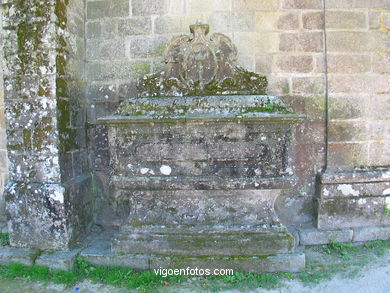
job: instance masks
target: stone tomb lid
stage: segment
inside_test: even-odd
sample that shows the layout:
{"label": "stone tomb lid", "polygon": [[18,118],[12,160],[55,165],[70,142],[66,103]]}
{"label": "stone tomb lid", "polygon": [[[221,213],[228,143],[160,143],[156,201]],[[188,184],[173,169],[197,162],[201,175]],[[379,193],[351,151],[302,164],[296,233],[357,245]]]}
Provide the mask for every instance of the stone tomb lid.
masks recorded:
{"label": "stone tomb lid", "polygon": [[296,121],[302,119],[305,115],[296,114],[289,112],[279,98],[274,96],[260,95],[224,95],[226,96],[182,97],[135,98],[124,101],[119,107],[114,115],[101,118],[98,120],[108,123],[119,123],[127,121],[138,122],[142,122],[152,119],[156,121],[175,120],[181,120],[185,121],[194,120],[217,120],[221,121],[244,120],[259,120]]}

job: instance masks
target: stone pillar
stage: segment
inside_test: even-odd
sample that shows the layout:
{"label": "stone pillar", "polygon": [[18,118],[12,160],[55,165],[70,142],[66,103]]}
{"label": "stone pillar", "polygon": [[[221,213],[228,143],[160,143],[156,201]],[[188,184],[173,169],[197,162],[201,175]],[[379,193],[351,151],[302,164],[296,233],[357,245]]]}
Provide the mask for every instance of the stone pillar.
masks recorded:
{"label": "stone pillar", "polygon": [[[3,45],[3,38],[0,38],[0,223],[3,231],[5,227],[4,221],[5,223],[5,216],[4,203],[5,205],[3,194],[5,184],[7,179],[8,173],[7,155],[6,146],[5,118],[4,115],[4,87],[3,70],[4,66]],[[2,35],[2,8],[0,5],[0,35]]]}
{"label": "stone pillar", "polygon": [[88,172],[88,164],[83,153],[86,148],[83,96],[83,16],[83,1],[52,0],[3,1],[4,18],[3,22],[4,36],[4,52],[6,61],[5,84],[5,94],[10,180],[6,187],[6,207],[11,246],[28,247],[51,250],[66,250],[84,230],[91,219],[91,177]]}
{"label": "stone pillar", "polygon": [[[318,206],[318,228],[323,229],[353,228],[357,231],[363,227],[390,225],[389,211],[390,207],[390,138],[389,102],[390,92],[389,76],[390,60],[389,26],[386,22],[390,6],[383,1],[367,1],[363,4],[347,2],[326,1],[325,26],[326,24],[328,87],[329,96],[328,121],[327,170],[320,179]],[[370,240],[354,238],[355,241]],[[379,237],[373,234],[371,240]]]}

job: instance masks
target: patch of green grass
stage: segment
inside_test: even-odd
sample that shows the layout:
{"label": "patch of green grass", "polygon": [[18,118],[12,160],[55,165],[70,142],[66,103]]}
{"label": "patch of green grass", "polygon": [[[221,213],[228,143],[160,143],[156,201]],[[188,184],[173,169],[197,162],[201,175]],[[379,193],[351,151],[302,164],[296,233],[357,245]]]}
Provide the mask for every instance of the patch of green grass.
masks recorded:
{"label": "patch of green grass", "polygon": [[118,267],[98,266],[90,264],[81,257],[77,257],[74,268],[71,272],[50,269],[42,266],[27,266],[19,264],[11,264],[7,266],[0,266],[0,278],[7,279],[21,278],[33,281],[42,281],[63,284],[70,286],[85,279],[95,283],[107,284],[130,289],[139,289],[145,292],[156,292],[159,287],[177,284],[187,281],[188,285],[193,285],[206,291],[217,291],[237,288],[242,289],[251,289],[260,288],[269,289],[281,287],[284,280],[298,280],[307,285],[319,283],[323,280],[328,280],[338,273],[346,273],[348,277],[354,277],[360,272],[362,267],[372,260],[373,255],[380,256],[390,249],[390,241],[373,241],[357,247],[347,243],[338,243],[333,240],[329,245],[310,249],[317,252],[322,252],[322,257],[308,257],[305,271],[297,274],[287,273],[268,273],[258,274],[237,272],[230,276],[210,276],[198,277],[172,276],[164,277],[156,274],[152,271],[142,271],[138,272],[126,267]]}
{"label": "patch of green grass", "polygon": [[383,214],[386,216],[390,216],[390,210],[385,204]]}
{"label": "patch of green grass", "polygon": [[7,233],[0,233],[0,245],[3,246],[9,245],[9,234]]}
{"label": "patch of green grass", "polygon": [[11,264],[7,266],[0,266],[0,278],[12,279],[17,278],[22,278],[27,280],[36,281],[49,281],[60,284],[65,284],[69,286],[74,284],[77,282],[82,280],[82,276],[77,275],[75,272],[70,272],[55,270],[51,270],[47,267],[39,266],[27,266],[19,264]]}
{"label": "patch of green grass", "polygon": [[304,272],[298,273],[298,279],[306,284],[316,284],[324,280],[328,280],[332,278],[335,274],[343,271],[348,268],[348,264],[342,263],[330,263],[324,264],[307,260],[306,264],[306,268]]}
{"label": "patch of green grass", "polygon": [[380,256],[385,254],[386,251],[390,250],[390,240],[386,240],[388,241],[372,241],[368,242],[362,246],[362,249],[370,250],[375,253],[375,254]]}
{"label": "patch of green grass", "polygon": [[328,245],[324,246],[323,247],[324,252],[328,254],[335,254],[341,256],[343,259],[348,260],[350,256],[350,253],[358,251],[356,247],[349,243],[342,243],[336,242],[333,238]]}
{"label": "patch of green grass", "polygon": [[157,275],[152,271],[145,271],[135,272],[131,269],[126,267],[95,266],[88,263],[81,257],[77,257],[74,271],[79,275],[81,275],[85,278],[97,283],[107,284],[122,287],[126,287],[130,289],[134,289],[138,288],[147,291],[159,286],[166,284],[179,283],[185,280],[187,278],[180,276],[174,276],[164,277]]}

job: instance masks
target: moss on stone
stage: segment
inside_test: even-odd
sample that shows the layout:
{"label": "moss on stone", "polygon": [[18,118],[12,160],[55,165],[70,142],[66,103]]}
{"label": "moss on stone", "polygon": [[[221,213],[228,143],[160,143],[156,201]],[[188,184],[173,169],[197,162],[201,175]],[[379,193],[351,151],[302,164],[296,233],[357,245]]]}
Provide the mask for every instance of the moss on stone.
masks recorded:
{"label": "moss on stone", "polygon": [[71,115],[70,104],[69,100],[62,98],[57,98],[57,125],[59,133],[60,147],[60,151],[66,152],[74,149],[78,147],[76,140],[76,130],[71,128]]}
{"label": "moss on stone", "polygon": [[250,113],[265,113],[263,112],[272,113],[276,113],[274,112],[283,113],[290,113],[287,109],[287,108],[281,105],[275,104],[270,102],[265,106],[248,107],[243,111],[242,112],[243,114]]}
{"label": "moss on stone", "polygon": [[32,146],[31,145],[31,130],[27,129],[24,129],[23,132],[23,139],[24,149],[27,150],[31,150]]}
{"label": "moss on stone", "polygon": [[231,78],[227,78],[221,81],[214,79],[204,85],[197,81],[187,85],[181,83],[176,79],[172,79],[168,78],[162,79],[161,74],[163,73],[159,73],[144,77],[137,86],[139,96],[157,97],[172,96],[207,96],[214,95],[237,94],[257,94],[262,95],[266,94],[267,82],[266,77],[246,70],[242,68],[238,68],[235,74]]}

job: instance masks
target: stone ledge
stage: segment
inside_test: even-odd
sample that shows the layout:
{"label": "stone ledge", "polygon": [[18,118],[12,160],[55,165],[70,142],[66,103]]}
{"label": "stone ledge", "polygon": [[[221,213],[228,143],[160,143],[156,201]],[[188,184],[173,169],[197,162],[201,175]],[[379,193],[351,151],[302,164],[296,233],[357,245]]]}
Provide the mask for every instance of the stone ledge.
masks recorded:
{"label": "stone ledge", "polygon": [[80,256],[84,258],[87,262],[97,265],[104,265],[127,266],[137,270],[165,268],[185,268],[189,267],[208,268],[231,268],[237,270],[256,273],[271,272],[300,272],[304,270],[305,266],[305,256],[302,252],[298,252],[289,254],[279,254],[261,257],[184,257],[172,256],[150,255],[128,254],[113,254],[110,250],[110,242],[106,240],[99,240],[94,242],[91,246],[81,251]]}
{"label": "stone ledge", "polygon": [[322,245],[330,243],[331,240],[335,240],[337,242],[351,242],[353,237],[353,229],[328,230],[306,229],[299,229],[299,241],[300,245]]}
{"label": "stone ledge", "polygon": [[36,259],[35,264],[41,266],[46,266],[50,268],[51,269],[70,271],[72,270],[75,262],[76,257],[79,253],[81,249],[73,249],[75,250],[65,251],[61,251],[50,253],[44,253],[42,254]]}
{"label": "stone ledge", "polygon": [[17,248],[10,247],[6,246],[0,246],[0,265],[7,265],[11,263],[16,263],[30,266],[33,265],[34,260],[33,259],[33,255],[34,255],[38,253],[38,251],[33,249]]}
{"label": "stone ledge", "polygon": [[334,230],[319,230],[314,228],[302,229],[298,229],[299,241],[299,245],[305,246],[310,245],[320,245],[329,244],[331,240],[338,242],[360,242],[380,240],[390,240],[390,226],[370,226],[364,227],[349,228]]}
{"label": "stone ledge", "polygon": [[342,172],[330,171],[328,170],[320,176],[320,180],[322,184],[329,184],[352,183],[358,183],[379,182],[383,182],[390,181],[390,169],[383,167],[384,168],[365,169],[359,170],[355,170],[348,172]]}
{"label": "stone ledge", "polygon": [[390,240],[390,226],[372,226],[370,227],[364,227],[354,228],[353,239],[354,242],[366,241],[379,240]]}
{"label": "stone ledge", "polygon": [[390,197],[390,172],[389,168],[381,167],[376,168],[356,169],[345,172],[339,172],[328,170],[320,175],[320,183],[318,187],[318,192],[316,200],[317,206],[317,228],[324,231],[341,229],[346,228],[355,228],[377,226],[385,226],[390,225],[390,218],[385,213]]}

